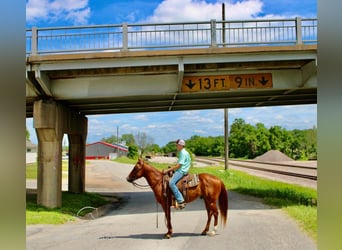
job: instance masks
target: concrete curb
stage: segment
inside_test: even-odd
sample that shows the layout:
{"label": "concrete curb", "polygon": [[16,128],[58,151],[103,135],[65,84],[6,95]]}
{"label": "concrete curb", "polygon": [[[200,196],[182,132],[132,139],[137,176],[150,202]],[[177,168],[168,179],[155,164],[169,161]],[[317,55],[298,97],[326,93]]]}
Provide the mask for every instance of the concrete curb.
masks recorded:
{"label": "concrete curb", "polygon": [[121,198],[119,198],[113,197],[114,201],[100,207],[96,208],[91,212],[88,213],[83,216],[77,216],[78,218],[87,220],[91,220],[96,219],[102,217],[106,215],[112,211],[117,209],[122,206],[125,202],[125,200]]}

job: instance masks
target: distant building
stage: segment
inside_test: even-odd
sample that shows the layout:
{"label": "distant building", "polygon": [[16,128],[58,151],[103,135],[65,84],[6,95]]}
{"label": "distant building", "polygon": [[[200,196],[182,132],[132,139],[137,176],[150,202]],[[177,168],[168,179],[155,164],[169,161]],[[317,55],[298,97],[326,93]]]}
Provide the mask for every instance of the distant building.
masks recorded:
{"label": "distant building", "polygon": [[128,153],[128,147],[120,144],[112,144],[105,142],[94,142],[96,143],[87,144],[86,147],[86,159],[114,159],[121,156],[126,156]]}
{"label": "distant building", "polygon": [[33,142],[31,142],[27,140],[26,141],[26,152],[31,153],[36,153],[37,151],[37,145],[32,143]]}

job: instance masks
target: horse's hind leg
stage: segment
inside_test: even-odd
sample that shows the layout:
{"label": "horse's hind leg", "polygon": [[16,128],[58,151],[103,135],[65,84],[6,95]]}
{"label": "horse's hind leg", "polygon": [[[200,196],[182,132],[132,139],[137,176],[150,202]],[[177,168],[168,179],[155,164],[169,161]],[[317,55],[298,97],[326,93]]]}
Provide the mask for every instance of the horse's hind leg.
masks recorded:
{"label": "horse's hind leg", "polygon": [[214,230],[209,234],[211,235],[215,235],[217,231],[218,219],[218,210],[216,206],[216,204],[215,202],[213,207],[212,207],[214,218]]}
{"label": "horse's hind leg", "polygon": [[206,225],[204,229],[201,234],[203,235],[207,235],[208,233],[211,221],[211,217],[214,216],[214,230],[209,234],[211,235],[215,235],[217,230],[218,218],[218,211],[216,206],[216,202],[207,203],[207,202],[205,203],[208,217]]}

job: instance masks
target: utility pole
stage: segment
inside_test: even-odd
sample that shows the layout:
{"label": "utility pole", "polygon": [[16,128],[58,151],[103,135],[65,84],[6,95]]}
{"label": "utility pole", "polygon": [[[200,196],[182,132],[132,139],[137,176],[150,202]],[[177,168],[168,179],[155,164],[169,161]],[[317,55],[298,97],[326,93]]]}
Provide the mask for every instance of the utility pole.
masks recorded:
{"label": "utility pole", "polygon": [[228,126],[228,108],[225,108],[224,111],[224,136],[225,154],[225,170],[228,170],[229,166],[228,162],[229,160],[229,147]]}
{"label": "utility pole", "polygon": [[[225,165],[225,170],[228,170],[229,166],[228,162],[229,160],[229,149],[228,126],[228,108],[224,108],[224,141]],[[226,40],[225,35],[225,5],[226,4],[222,3],[222,39],[223,47],[225,47]]]}
{"label": "utility pole", "polygon": [[117,126],[117,144],[116,142],[117,146],[117,155],[119,155],[119,148],[118,150],[119,144],[119,126]]}

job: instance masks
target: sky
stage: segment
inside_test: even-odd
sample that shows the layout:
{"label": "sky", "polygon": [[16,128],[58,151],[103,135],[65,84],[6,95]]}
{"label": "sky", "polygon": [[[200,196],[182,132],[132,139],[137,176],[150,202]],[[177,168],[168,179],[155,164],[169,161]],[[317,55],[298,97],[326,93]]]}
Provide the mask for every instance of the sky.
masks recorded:
{"label": "sky", "polygon": [[[226,20],[236,20],[268,18],[293,18],[298,16],[304,18],[317,17],[317,0],[230,0],[225,1],[205,0],[132,0],[128,1],[120,0],[26,0],[26,27],[50,27],[84,25],[116,24],[129,23],[146,23],[169,22],[221,20],[222,16],[222,3],[225,3]],[[88,128],[87,143],[92,143],[113,135],[119,131],[119,137],[123,134],[135,134],[143,132],[153,138],[154,143],[162,146],[179,138],[188,139],[194,135],[205,136],[218,136],[224,134],[224,112],[222,108],[212,110],[197,110],[143,113],[88,116]],[[300,105],[228,109],[229,127],[236,118],[241,118],[251,125],[262,122],[267,128],[277,125],[289,130],[296,129],[305,129],[317,127],[317,104],[312,105]],[[30,140],[34,143],[38,143],[34,129],[32,118],[26,118],[26,126],[30,133]]]}

